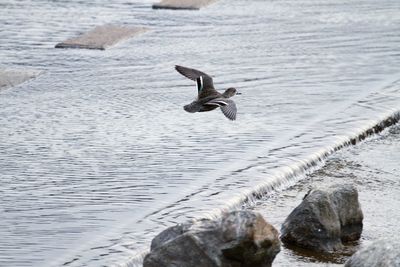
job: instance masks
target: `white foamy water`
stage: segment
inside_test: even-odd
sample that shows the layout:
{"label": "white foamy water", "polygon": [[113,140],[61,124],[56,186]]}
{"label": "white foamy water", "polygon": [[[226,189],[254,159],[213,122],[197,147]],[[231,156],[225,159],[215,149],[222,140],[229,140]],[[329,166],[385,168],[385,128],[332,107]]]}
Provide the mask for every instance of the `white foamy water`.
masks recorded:
{"label": "white foamy water", "polygon": [[[268,189],[268,184],[282,187],[295,181],[296,173],[305,169],[375,123],[400,111],[400,4],[399,0],[303,1],[220,1],[198,12],[151,10],[152,1],[69,1],[65,3],[54,1],[19,1],[3,0],[0,4],[0,49],[1,67],[26,67],[45,70],[39,78],[12,89],[0,92],[0,214],[0,266],[106,266],[140,262],[140,257],[154,235],[171,224],[200,216],[215,216],[222,209],[236,205],[247,196]],[[214,84],[222,90],[233,85],[244,94],[234,97],[238,107],[238,121],[228,121],[219,111],[189,115],[181,107],[193,100],[196,90],[193,82],[179,75],[173,68],[175,64],[198,68],[214,76]],[[104,23],[147,26],[151,31],[105,51],[53,49],[54,44]]]}

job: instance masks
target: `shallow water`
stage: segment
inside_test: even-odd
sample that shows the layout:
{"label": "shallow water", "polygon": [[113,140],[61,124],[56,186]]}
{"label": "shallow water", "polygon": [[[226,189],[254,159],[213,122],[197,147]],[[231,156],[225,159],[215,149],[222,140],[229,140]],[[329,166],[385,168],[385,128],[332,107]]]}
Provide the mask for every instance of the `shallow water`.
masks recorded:
{"label": "shallow water", "polygon": [[400,160],[400,125],[396,125],[357,146],[348,148],[331,156],[323,167],[311,174],[294,186],[281,192],[265,196],[254,204],[250,208],[261,213],[272,224],[279,229],[286,218],[295,207],[300,204],[304,196],[311,188],[316,187],[347,183],[352,183],[357,187],[359,194],[359,200],[364,215],[362,235],[360,241],[348,244],[344,250],[333,255],[322,255],[318,253],[308,253],[290,250],[284,246],[274,262],[275,266],[341,266],[348,257],[361,246],[364,246],[375,240],[383,238],[398,238],[397,234],[400,230],[398,222],[400,218],[399,208],[400,202],[400,170],[398,164]]}
{"label": "shallow water", "polygon": [[[0,92],[0,168],[1,172],[0,199],[0,266],[105,266],[128,263],[147,249],[148,243],[157,232],[174,223],[198,216],[215,216],[223,209],[240,203],[243,198],[261,189],[260,184],[279,182],[282,188],[295,183],[295,170],[304,172],[302,162],[311,157],[313,161],[377,121],[399,111],[400,95],[400,2],[396,0],[375,1],[371,0],[325,2],[312,0],[298,1],[220,1],[198,12],[151,10],[152,1],[71,1],[64,3],[53,1],[4,1],[0,2],[0,49],[1,67],[29,67],[46,71],[39,78],[12,89]],[[195,97],[195,85],[174,71],[174,63],[198,68],[214,76],[217,88],[237,87],[243,94],[234,98],[238,107],[238,121],[230,122],[219,112],[188,114],[181,109]],[[110,23],[147,26],[152,30],[106,51],[53,49],[54,44],[104,23]]]}

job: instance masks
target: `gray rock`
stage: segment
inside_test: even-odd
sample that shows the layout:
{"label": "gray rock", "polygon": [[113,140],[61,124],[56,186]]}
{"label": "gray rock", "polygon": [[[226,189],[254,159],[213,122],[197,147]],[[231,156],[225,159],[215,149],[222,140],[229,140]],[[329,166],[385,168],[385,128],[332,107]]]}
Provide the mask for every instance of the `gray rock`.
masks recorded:
{"label": "gray rock", "polygon": [[96,27],[92,30],[88,32],[77,37],[71,38],[59,43],[54,47],[59,48],[74,48],[95,49],[104,50],[114,45],[123,40],[127,39],[144,32],[148,29],[141,27],[125,27],[114,25],[103,25]]}
{"label": "gray rock", "polygon": [[345,262],[345,267],[400,267],[400,240],[393,240],[383,239],[375,241],[371,244],[361,249],[353,255],[350,259]]}
{"label": "gray rock", "polygon": [[219,220],[210,220],[206,219],[196,222],[182,224],[168,228],[153,239],[150,253],[144,258],[143,267],[170,267],[175,266],[184,267],[205,266],[203,267],[214,266],[233,267],[240,266],[245,267],[255,266],[266,267],[270,266],[276,255],[280,250],[280,243],[277,230],[271,225],[266,222],[260,214],[255,213],[248,211],[236,211],[226,214]]}
{"label": "gray rock", "polygon": [[341,185],[332,187],[330,193],[330,197],[337,213],[340,221],[340,237],[342,242],[346,242],[358,240],[361,236],[363,225],[363,215],[360,204],[358,200],[358,193],[356,188],[352,185]]}
{"label": "gray rock", "polygon": [[21,69],[0,69],[0,90],[5,89],[16,86],[28,80],[36,77],[41,74],[41,71],[37,70]]}
{"label": "gray rock", "polygon": [[203,267],[214,266],[219,266],[217,262],[212,258],[208,256],[203,248],[203,243],[199,242],[195,235],[187,234],[179,236],[164,245],[153,251],[145,257],[143,265],[145,267],[174,267],[172,266],[180,267],[205,266]]}
{"label": "gray rock", "polygon": [[222,254],[231,264],[226,266],[236,266],[232,263],[239,262],[241,266],[271,266],[272,263],[275,257],[280,251],[280,244],[278,231],[270,224],[266,222],[260,214],[247,211],[238,211],[229,214],[222,219],[222,235],[223,239]]}
{"label": "gray rock", "polygon": [[178,224],[175,226],[170,227],[162,232],[154,238],[153,239],[151,243],[151,250],[153,250],[161,246],[169,241],[174,239],[188,231],[191,225],[190,223],[185,223],[187,224]]}
{"label": "gray rock", "polygon": [[163,0],[159,3],[155,4],[152,5],[153,9],[172,9],[179,10],[177,9],[195,10],[199,10],[199,9],[208,5],[217,0]]}
{"label": "gray rock", "polygon": [[305,197],[300,205],[293,210],[291,214],[287,217],[281,229],[281,239],[285,244],[292,245],[316,251],[329,252],[341,249],[343,246],[342,242],[353,241],[359,239],[362,231],[362,225],[363,216],[358,199],[358,194],[356,188],[352,185],[335,185],[327,188],[311,190]]}

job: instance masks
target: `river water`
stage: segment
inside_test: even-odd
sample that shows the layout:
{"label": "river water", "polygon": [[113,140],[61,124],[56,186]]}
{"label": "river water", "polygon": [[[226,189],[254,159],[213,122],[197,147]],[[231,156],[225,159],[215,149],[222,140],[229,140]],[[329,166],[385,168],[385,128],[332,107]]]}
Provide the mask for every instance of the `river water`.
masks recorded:
{"label": "river water", "polygon": [[369,244],[373,241],[383,238],[392,239],[398,239],[400,214],[398,210],[400,203],[400,171],[399,167],[400,155],[400,125],[396,125],[354,147],[347,148],[329,157],[324,166],[306,176],[297,184],[280,192],[272,192],[253,203],[249,208],[261,213],[265,219],[279,229],[286,218],[295,207],[300,204],[304,196],[311,188],[328,186],[337,184],[350,183],[356,186],[358,191],[360,204],[364,215],[362,236],[360,240],[346,245],[344,250],[330,255],[326,255],[298,250],[293,251],[282,245],[282,250],[277,256],[274,262],[275,266],[284,267],[296,266],[301,267],[342,266],[349,256],[361,247]]}
{"label": "river water", "polygon": [[[38,78],[11,89],[0,92],[0,266],[88,266],[135,265],[146,250],[152,237],[166,227],[190,218],[217,216],[222,210],[235,207],[250,196],[288,187],[297,181],[297,177],[353,137],[385,118],[398,115],[400,100],[400,2],[396,0],[357,0],[328,2],[320,0],[263,1],[251,0],[219,1],[197,12],[151,10],[152,1],[117,0],[106,2],[100,0],[59,2],[55,1],[3,0],[0,4],[0,67],[39,69],[45,71]],[[185,113],[181,107],[194,99],[196,90],[194,83],[175,72],[174,64],[198,68],[212,75],[218,90],[234,86],[243,94],[234,98],[239,110],[236,122],[228,121],[219,111],[194,114]],[[105,51],[64,49],[54,49],[56,43],[105,23],[149,27],[150,31]]]}

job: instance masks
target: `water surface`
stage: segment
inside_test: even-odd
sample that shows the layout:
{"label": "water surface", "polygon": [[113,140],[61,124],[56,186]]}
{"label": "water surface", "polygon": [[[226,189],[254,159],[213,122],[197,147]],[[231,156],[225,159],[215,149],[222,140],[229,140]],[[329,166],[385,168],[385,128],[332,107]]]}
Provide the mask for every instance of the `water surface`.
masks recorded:
{"label": "water surface", "polygon": [[300,204],[304,196],[311,188],[328,186],[337,184],[350,183],[356,185],[359,195],[359,201],[364,215],[362,236],[359,241],[347,244],[344,250],[330,255],[291,250],[283,246],[281,252],[277,256],[274,262],[277,266],[287,267],[292,266],[306,267],[329,266],[342,266],[349,256],[361,247],[369,244],[373,241],[384,238],[399,238],[392,234],[399,232],[400,214],[397,209],[400,205],[400,184],[398,163],[400,159],[400,125],[392,127],[380,134],[354,147],[348,148],[331,156],[323,167],[314,172],[297,184],[279,193],[273,193],[258,200],[250,208],[261,213],[272,224],[279,229],[286,218],[295,207]]}
{"label": "water surface", "polygon": [[[311,156],[316,158],[376,122],[398,111],[400,100],[400,2],[396,0],[358,0],[329,2],[316,0],[288,1],[220,1],[198,12],[151,10],[152,1],[117,0],[109,3],[100,0],[59,2],[55,1],[4,0],[0,4],[0,49],[1,67],[26,67],[45,70],[39,78],[0,93],[0,213],[0,266],[106,266],[130,263],[131,259],[147,250],[149,242],[157,232],[174,223],[200,216],[214,216],[225,207],[239,202],[242,197],[260,189],[259,185],[266,182],[283,181],[283,185],[294,183],[289,177],[294,165]],[[175,64],[198,68],[214,76],[214,84],[221,90],[234,86],[244,94],[234,97],[238,107],[238,118],[236,122],[229,121],[219,112],[193,114],[185,113],[181,107],[195,98],[195,84],[174,71]],[[56,43],[105,23],[146,26],[152,30],[106,51],[54,49]]]}

